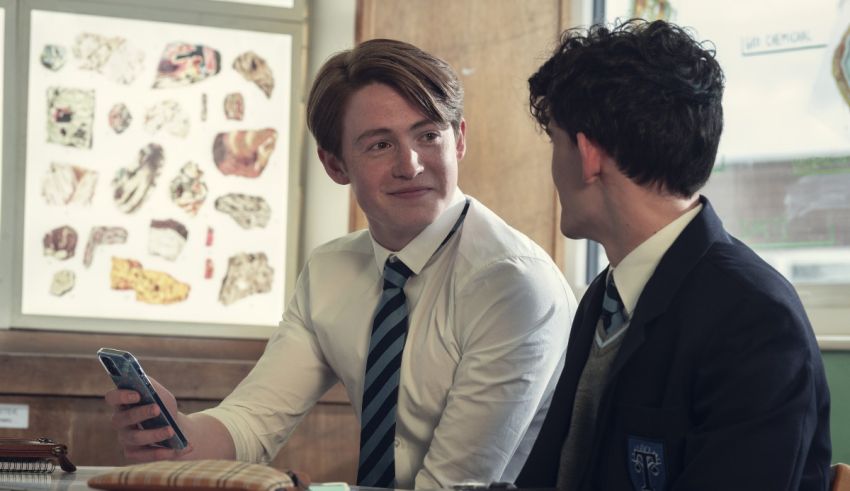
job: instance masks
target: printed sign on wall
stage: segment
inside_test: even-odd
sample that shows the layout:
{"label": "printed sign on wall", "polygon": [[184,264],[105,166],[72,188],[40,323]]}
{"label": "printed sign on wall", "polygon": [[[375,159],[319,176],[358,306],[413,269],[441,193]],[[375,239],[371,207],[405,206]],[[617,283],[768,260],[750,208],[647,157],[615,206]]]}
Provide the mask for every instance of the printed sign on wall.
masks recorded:
{"label": "printed sign on wall", "polygon": [[727,82],[723,100],[725,125],[718,155],[718,163],[747,163],[811,157],[833,157],[850,155],[850,92],[843,72],[850,71],[850,56],[844,56],[850,19],[850,3],[833,0],[812,0],[808,2],[789,0],[720,0],[709,2],[698,0],[607,0],[606,8],[608,22],[635,16],[651,19],[664,19],[693,30],[698,39],[708,41],[715,48]]}

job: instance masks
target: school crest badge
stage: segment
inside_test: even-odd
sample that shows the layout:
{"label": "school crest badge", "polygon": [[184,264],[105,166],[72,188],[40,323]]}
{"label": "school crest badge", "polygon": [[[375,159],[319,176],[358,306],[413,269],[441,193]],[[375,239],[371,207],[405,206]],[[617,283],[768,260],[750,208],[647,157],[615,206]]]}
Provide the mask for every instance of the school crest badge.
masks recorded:
{"label": "school crest badge", "polygon": [[628,436],[627,446],[630,478],[633,485],[633,489],[637,491],[661,491],[666,489],[666,474],[664,450],[664,446],[661,442]]}

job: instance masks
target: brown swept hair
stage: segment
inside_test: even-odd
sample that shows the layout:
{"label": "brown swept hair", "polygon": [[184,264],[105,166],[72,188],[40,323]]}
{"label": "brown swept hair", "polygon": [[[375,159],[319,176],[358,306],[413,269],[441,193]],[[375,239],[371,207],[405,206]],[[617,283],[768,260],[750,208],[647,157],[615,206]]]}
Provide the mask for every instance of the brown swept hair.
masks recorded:
{"label": "brown swept hair", "polygon": [[307,124],[319,147],[341,159],[342,119],[349,99],[356,90],[373,83],[380,83],[390,86],[415,107],[419,108],[429,120],[440,125],[451,124],[457,137],[463,113],[463,88],[454,70],[444,61],[408,43],[387,39],[375,39],[364,42],[352,49],[340,52],[328,59],[319,71],[310,90],[307,106]]}

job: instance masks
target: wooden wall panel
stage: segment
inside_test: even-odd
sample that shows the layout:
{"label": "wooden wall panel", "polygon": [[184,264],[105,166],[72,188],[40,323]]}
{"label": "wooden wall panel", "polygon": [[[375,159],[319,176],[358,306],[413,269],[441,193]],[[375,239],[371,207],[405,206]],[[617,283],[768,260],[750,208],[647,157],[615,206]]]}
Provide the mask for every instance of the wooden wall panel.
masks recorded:
{"label": "wooden wall panel", "polygon": [[[217,340],[105,335],[16,330],[0,331],[0,404],[25,404],[29,406],[30,421],[27,429],[0,429],[0,437],[49,437],[68,445],[73,462],[78,465],[124,465],[129,463],[124,459],[110,424],[111,411],[101,397],[113,387],[95,355],[97,347],[108,346],[131,350],[136,354],[148,374],[164,384],[177,398],[181,411],[191,413],[216,405],[247,375],[264,348],[265,342],[244,340]],[[359,425],[343,388],[337,385],[328,392],[302,421],[273,463],[274,467],[303,469],[316,481],[355,481],[357,465]]]}
{"label": "wooden wall panel", "polygon": [[[549,55],[559,32],[564,12],[561,0],[405,0],[360,0],[358,4],[358,41],[376,38],[393,38],[410,42],[444,59],[452,65],[461,77],[466,92],[465,115],[467,122],[467,155],[460,165],[460,186],[463,191],[479,199],[517,229],[527,234],[562,264],[562,238],[558,232],[559,208],[550,173],[551,150],[544,135],[538,131],[527,107],[527,79]],[[352,230],[367,226],[363,213],[356,210],[352,217]]]}
{"label": "wooden wall panel", "polygon": [[[29,438],[47,436],[68,446],[72,461],[77,465],[117,466],[131,464],[124,457],[113,430],[109,425],[111,411],[100,397],[37,396],[18,396],[0,395],[0,404],[27,404],[30,409],[30,430],[0,429],[0,437]],[[356,475],[359,426],[351,407],[346,404],[319,404],[306,416],[271,465],[281,469],[291,468],[305,470],[315,481],[339,481],[354,482]],[[181,400],[180,407],[183,412],[195,412],[214,406],[218,401]]]}

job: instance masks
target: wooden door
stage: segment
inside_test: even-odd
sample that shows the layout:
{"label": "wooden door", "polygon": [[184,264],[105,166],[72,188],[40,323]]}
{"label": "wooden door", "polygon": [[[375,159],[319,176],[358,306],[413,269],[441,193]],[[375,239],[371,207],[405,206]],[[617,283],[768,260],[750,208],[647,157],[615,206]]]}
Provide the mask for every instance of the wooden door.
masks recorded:
{"label": "wooden door", "polygon": [[[551,53],[562,25],[566,24],[567,0],[358,0],[357,42],[378,38],[392,38],[409,42],[446,60],[459,74],[465,89],[465,116],[467,123],[467,155],[460,165],[459,180],[461,190],[481,201],[513,226],[536,241],[563,267],[563,240],[559,230],[559,205],[550,173],[551,148],[528,111],[527,79]],[[352,199],[351,230],[368,226],[365,217]]]}

